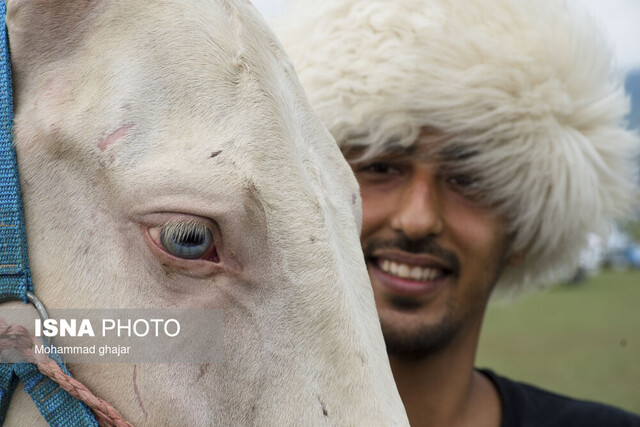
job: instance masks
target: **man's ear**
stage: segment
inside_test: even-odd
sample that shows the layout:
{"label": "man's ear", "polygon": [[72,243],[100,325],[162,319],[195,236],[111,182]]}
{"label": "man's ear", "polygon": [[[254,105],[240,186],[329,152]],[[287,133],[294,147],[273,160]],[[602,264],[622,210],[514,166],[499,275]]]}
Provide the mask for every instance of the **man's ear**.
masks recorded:
{"label": "man's ear", "polygon": [[525,259],[524,252],[522,251],[515,251],[509,256],[507,260],[507,264],[512,267],[516,267],[522,265]]}

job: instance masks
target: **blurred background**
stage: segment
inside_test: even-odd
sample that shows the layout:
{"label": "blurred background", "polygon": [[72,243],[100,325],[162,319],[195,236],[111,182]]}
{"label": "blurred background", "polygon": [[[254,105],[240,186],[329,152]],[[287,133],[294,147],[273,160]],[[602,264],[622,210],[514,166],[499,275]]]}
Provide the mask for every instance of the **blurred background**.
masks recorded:
{"label": "blurred background", "polygon": [[[574,276],[544,292],[527,295],[511,303],[495,301],[490,304],[482,334],[476,366],[490,368],[504,375],[572,396],[612,404],[640,414],[640,198],[635,215],[615,227],[606,240],[592,237],[589,250],[584,253],[581,266]],[[625,80],[625,88],[630,98],[632,110],[627,122],[630,128],[640,132],[640,0],[571,0],[587,8],[608,38],[615,53],[616,67]]]}
{"label": "blurred background", "polygon": [[[481,338],[476,366],[489,368],[505,376],[568,395],[612,404],[640,414],[640,199],[635,214],[626,221],[615,226],[607,238],[602,239],[592,236],[590,247],[583,255],[582,264],[572,277],[545,291],[526,295],[513,302],[495,301],[490,304]],[[616,70],[623,77],[632,107],[627,126],[640,132],[640,0],[571,0],[589,11],[609,40],[615,54]],[[287,0],[252,0],[269,22],[286,11]]]}

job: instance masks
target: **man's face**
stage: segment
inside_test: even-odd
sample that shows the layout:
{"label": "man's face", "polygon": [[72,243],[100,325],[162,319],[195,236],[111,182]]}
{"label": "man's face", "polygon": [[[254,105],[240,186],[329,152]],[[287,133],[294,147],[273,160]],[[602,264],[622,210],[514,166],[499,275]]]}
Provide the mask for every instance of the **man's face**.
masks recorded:
{"label": "man's face", "polygon": [[473,176],[449,173],[445,165],[450,159],[433,149],[433,141],[428,145],[429,136],[423,133],[411,153],[390,152],[364,162],[351,164],[361,187],[363,206],[363,225],[361,238],[384,335],[390,354],[418,357],[440,350],[462,333],[480,327],[485,307],[494,285],[507,261],[508,238],[504,221],[492,213],[492,209],[479,202],[478,183]]}

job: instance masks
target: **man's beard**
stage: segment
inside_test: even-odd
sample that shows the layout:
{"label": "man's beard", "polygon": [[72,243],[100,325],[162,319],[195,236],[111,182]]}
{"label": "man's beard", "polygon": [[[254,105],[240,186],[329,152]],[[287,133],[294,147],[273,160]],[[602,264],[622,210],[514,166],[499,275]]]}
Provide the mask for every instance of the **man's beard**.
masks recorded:
{"label": "man's beard", "polygon": [[[445,316],[438,324],[432,325],[425,324],[414,327],[409,331],[401,327],[390,327],[381,317],[381,323],[388,354],[404,358],[418,359],[440,351],[448,346],[457,333],[460,326],[458,321],[453,318],[455,308],[452,301],[448,302]],[[443,260],[452,270],[452,275],[458,275],[460,270],[459,260],[455,253],[441,247],[431,238],[412,240],[401,234],[389,240],[371,240],[364,245],[363,250],[366,258],[371,259],[376,250],[388,248],[398,249],[408,253],[421,254],[426,254]],[[396,311],[411,312],[422,308],[422,302],[412,297],[396,295],[386,297],[387,302],[394,307]]]}
{"label": "man's beard", "polygon": [[[420,359],[439,352],[448,346],[459,331],[460,325],[453,318],[454,307],[448,303],[445,317],[436,325],[420,324],[409,331],[404,328],[392,327],[381,320],[382,329],[388,355],[407,359]],[[410,297],[394,296],[386,300],[398,310],[411,311],[420,307],[421,303]]]}

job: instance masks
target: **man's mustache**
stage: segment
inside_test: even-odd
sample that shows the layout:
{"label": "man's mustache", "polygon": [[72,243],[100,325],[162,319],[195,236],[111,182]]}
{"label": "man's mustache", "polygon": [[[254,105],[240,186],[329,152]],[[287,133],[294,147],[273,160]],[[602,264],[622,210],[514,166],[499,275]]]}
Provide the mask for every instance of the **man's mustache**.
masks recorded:
{"label": "man's mustache", "polygon": [[387,249],[394,249],[413,254],[421,254],[431,256],[440,260],[455,273],[458,273],[460,269],[460,263],[457,255],[453,252],[443,248],[435,242],[434,238],[430,237],[412,240],[403,234],[400,234],[393,238],[384,240],[380,239],[372,239],[366,242],[363,251],[366,258],[371,258],[376,251]]}

